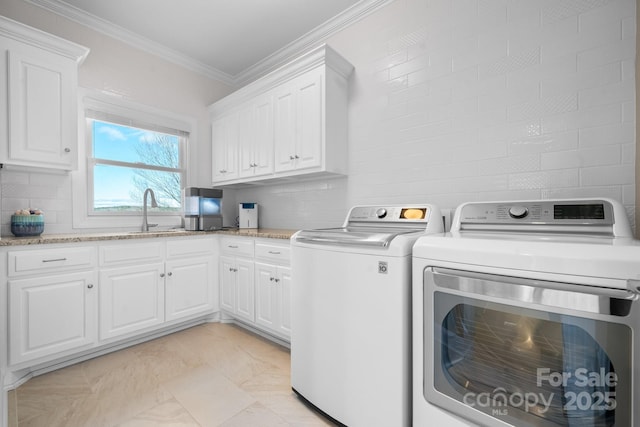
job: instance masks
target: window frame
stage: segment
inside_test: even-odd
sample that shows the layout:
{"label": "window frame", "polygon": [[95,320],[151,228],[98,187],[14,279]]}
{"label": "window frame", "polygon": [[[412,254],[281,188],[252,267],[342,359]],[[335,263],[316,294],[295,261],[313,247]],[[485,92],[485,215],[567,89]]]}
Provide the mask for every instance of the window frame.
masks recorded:
{"label": "window frame", "polygon": [[[72,172],[73,228],[115,229],[122,230],[141,227],[142,221],[142,212],[127,212],[93,213],[93,177],[92,137],[87,112],[97,112],[105,117],[115,117],[124,119],[129,122],[115,121],[119,124],[164,132],[169,129],[181,132],[188,139],[181,142],[181,160],[182,188],[189,186],[190,145],[196,140],[195,132],[197,127],[195,119],[138,103],[100,92],[80,88],[78,106],[78,149],[79,165],[77,170]],[[163,227],[177,227],[182,225],[182,212],[159,212],[149,211],[149,220]],[[92,117],[98,120],[110,121],[99,117]]]}

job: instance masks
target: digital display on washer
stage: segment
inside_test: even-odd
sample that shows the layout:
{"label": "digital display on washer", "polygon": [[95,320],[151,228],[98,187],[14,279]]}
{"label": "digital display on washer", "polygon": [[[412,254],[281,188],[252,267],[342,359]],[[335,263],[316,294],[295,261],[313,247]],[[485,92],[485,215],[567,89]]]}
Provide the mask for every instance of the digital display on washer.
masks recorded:
{"label": "digital display on washer", "polygon": [[416,220],[423,219],[426,217],[426,213],[427,209],[425,208],[403,208],[401,211],[400,215],[400,219]]}
{"label": "digital display on washer", "polygon": [[574,205],[554,205],[554,219],[592,219],[601,220],[605,219],[604,204],[576,204]]}

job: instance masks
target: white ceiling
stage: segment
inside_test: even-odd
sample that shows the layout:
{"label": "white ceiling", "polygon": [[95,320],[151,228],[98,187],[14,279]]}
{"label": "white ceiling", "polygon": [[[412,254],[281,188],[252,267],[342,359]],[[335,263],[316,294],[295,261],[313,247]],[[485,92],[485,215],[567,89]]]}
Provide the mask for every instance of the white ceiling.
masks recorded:
{"label": "white ceiling", "polygon": [[297,53],[315,43],[320,42],[334,32],[362,17],[392,0],[63,0],[26,0],[30,2],[136,46],[231,84],[240,84],[263,74],[287,59],[290,53]]}

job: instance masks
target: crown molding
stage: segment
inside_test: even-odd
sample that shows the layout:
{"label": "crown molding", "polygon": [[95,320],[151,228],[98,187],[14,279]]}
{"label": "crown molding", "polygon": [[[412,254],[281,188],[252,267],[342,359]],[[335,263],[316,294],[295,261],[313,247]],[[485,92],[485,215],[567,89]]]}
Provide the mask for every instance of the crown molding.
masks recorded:
{"label": "crown molding", "polygon": [[30,3],[97,31],[141,50],[159,57],[193,71],[222,82],[229,85],[235,86],[234,78],[230,75],[156,42],[150,40],[134,32],[125,29],[121,27],[59,0],[23,0]]}
{"label": "crown molding", "polygon": [[243,71],[235,75],[234,79],[237,85],[241,86],[249,82],[267,74],[288,62],[293,60],[303,53],[312,49],[323,43],[331,36],[353,24],[379,9],[396,0],[362,0],[349,8],[297,39]]}
{"label": "crown molding", "polygon": [[296,77],[318,67],[323,66],[341,76],[347,80],[355,67],[328,45],[323,44],[298,57],[285,65],[250,83],[243,86],[231,94],[209,106],[209,111],[212,116],[219,116],[234,112],[234,108],[239,107],[243,103],[264,94],[285,82],[290,81]]}
{"label": "crown molding", "polygon": [[253,80],[265,75],[283,65],[302,53],[324,42],[327,38],[395,0],[362,0],[324,23],[243,71],[235,75],[228,74],[176,51],[93,15],[60,0],[23,0],[54,13],[132,46],[193,71],[231,86],[240,87]]}
{"label": "crown molding", "polygon": [[48,50],[71,59],[80,65],[89,53],[89,49],[80,45],[63,39],[35,28],[30,27],[11,19],[0,15],[0,36],[14,39],[23,43],[27,43],[42,49]]}

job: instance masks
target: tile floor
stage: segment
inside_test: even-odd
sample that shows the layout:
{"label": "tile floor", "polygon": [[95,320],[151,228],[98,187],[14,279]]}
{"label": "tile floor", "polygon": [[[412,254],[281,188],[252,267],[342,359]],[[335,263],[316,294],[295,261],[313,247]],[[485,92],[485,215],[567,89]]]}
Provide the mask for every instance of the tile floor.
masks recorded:
{"label": "tile floor", "polygon": [[208,323],[33,378],[9,394],[9,427],[75,427],[222,426],[226,427],[313,426],[331,426],[329,422],[303,404],[290,390],[290,355],[288,350],[233,325],[216,323]]}

